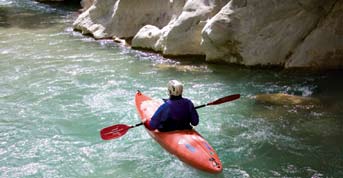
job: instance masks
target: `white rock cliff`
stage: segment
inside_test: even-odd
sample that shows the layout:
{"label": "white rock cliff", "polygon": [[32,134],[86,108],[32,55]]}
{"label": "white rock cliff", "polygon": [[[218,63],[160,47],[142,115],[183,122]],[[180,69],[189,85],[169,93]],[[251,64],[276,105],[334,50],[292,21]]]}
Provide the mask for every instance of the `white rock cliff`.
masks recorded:
{"label": "white rock cliff", "polygon": [[90,34],[99,39],[104,38],[132,38],[132,47],[149,49],[160,52],[164,55],[205,55],[207,61],[222,61],[252,66],[257,65],[271,65],[282,66],[286,68],[301,67],[306,67],[323,69],[332,68],[343,68],[343,1],[337,0],[292,0],[288,1],[280,0],[194,0],[171,0],[167,1],[151,0],[140,1],[136,0],[127,1],[119,0],[95,0],[92,6],[78,17],[74,24],[74,28],[81,31],[85,34]]}

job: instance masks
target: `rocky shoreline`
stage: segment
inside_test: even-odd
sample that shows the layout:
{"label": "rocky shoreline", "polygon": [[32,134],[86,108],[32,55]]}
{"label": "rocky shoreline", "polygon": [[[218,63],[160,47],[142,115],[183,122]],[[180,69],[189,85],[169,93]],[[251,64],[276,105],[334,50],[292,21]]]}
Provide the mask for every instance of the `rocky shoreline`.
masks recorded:
{"label": "rocky shoreline", "polygon": [[185,0],[171,1],[147,0],[143,1],[135,0],[128,1],[118,0],[95,1],[91,0],[83,0],[84,11],[76,20],[73,25],[74,29],[98,39],[108,38],[119,39],[133,39],[131,44],[133,48],[152,50],[166,56],[179,56],[192,55],[205,56],[207,62],[221,62],[251,66],[276,66],[284,68],[337,69],[343,69],[343,1],[335,0],[294,0],[290,1],[276,0],[261,1],[257,0],[201,0],[195,1]]}

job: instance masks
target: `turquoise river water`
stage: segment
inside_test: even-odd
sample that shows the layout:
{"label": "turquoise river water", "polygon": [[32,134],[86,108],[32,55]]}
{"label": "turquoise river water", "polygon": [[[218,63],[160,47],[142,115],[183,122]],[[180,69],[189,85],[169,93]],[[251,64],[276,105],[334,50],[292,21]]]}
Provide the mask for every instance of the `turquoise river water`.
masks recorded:
{"label": "turquoise river water", "polygon": [[[108,40],[97,41],[72,30],[72,23],[77,15],[77,9],[46,5],[27,0],[0,0],[0,178],[41,177],[47,178],[92,177],[134,178],[155,177],[171,178],[178,177],[200,178],[209,177],[229,178],[237,177],[343,177],[343,101],[342,72],[336,71],[321,73],[263,69],[255,69],[217,64],[208,64],[198,60],[180,61],[162,58],[158,55],[136,51]],[[139,90],[157,99],[167,97],[166,84],[169,79],[177,79],[185,83],[184,96],[193,100],[197,106],[231,94],[241,93],[241,99],[216,106],[209,106],[198,110],[201,121],[196,128],[216,150],[222,161],[224,169],[221,174],[214,175],[200,171],[186,165],[160,147],[146,132],[143,127],[134,128],[121,138],[108,141],[102,141],[98,133],[102,128],[120,123],[132,125],[140,122],[134,104],[134,93]],[[262,93],[285,93],[315,98],[321,103],[308,105],[276,105],[257,102],[253,96]]]}

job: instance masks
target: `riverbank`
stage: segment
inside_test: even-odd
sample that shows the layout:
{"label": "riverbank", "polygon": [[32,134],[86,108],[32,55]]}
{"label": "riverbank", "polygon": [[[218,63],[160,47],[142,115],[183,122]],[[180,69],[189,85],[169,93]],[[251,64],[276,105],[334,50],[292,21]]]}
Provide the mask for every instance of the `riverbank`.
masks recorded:
{"label": "riverbank", "polygon": [[304,68],[324,70],[329,69],[343,69],[343,38],[341,30],[343,26],[341,19],[343,5],[341,1],[330,0],[325,2],[314,0],[298,3],[279,1],[272,3],[263,3],[255,0],[239,1],[228,1],[224,2],[210,1],[206,3],[201,1],[182,1],[161,3],[157,1],[142,2],[128,1],[97,1],[74,22],[74,29],[90,35],[97,39],[110,38],[132,39],[132,47],[153,50],[165,56],[204,55],[207,62],[221,62],[237,64],[248,66],[278,66],[284,68]]}

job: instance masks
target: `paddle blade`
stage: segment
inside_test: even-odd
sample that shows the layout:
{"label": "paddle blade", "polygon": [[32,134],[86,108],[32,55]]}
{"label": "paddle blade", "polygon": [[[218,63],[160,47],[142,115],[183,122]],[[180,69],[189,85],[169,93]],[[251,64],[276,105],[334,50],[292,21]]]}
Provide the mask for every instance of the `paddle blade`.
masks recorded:
{"label": "paddle blade", "polygon": [[120,137],[126,133],[131,127],[131,126],[126,125],[122,124],[119,124],[111,126],[105,128],[100,131],[101,138],[104,140],[108,140],[113,139]]}
{"label": "paddle blade", "polygon": [[238,99],[239,97],[240,99],[240,94],[233,94],[235,95],[230,95],[219,99],[209,103],[206,105],[215,105],[220,104],[234,100]]}

